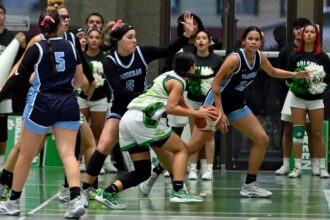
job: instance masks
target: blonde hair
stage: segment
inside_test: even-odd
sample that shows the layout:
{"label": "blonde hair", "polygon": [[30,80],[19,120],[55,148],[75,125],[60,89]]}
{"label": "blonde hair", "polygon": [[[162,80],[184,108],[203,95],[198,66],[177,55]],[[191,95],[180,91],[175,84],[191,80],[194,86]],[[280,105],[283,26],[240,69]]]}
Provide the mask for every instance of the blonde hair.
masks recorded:
{"label": "blonde hair", "polygon": [[115,23],[114,21],[110,21],[105,25],[103,26],[105,27],[103,27],[101,35],[103,44],[107,45],[105,46],[110,46],[110,43],[109,34],[112,27]]}
{"label": "blonde hair", "polygon": [[59,6],[64,5],[64,0],[47,0],[47,10],[57,10]]}

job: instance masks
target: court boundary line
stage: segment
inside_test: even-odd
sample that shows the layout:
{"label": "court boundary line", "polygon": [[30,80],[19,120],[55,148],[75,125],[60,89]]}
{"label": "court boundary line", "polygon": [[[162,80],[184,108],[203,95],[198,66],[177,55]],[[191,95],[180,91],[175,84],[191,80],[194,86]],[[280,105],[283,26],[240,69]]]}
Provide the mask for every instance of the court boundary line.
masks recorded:
{"label": "court boundary line", "polygon": [[325,197],[328,204],[329,212],[330,210],[330,190],[323,190],[324,194]]}
{"label": "court boundary line", "polygon": [[47,205],[54,200],[54,199],[58,197],[59,193],[56,194],[45,201],[38,206],[27,213],[23,216],[22,216],[17,220],[23,220],[28,217],[28,216],[33,214],[41,209]]}

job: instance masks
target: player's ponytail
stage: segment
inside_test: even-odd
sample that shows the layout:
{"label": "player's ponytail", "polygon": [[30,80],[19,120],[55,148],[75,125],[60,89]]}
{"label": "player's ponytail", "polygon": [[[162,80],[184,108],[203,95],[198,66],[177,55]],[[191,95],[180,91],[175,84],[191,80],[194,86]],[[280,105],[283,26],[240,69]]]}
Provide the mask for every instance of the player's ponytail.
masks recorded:
{"label": "player's ponytail", "polygon": [[46,41],[46,45],[49,53],[53,71],[53,74],[57,72],[54,52],[52,47],[52,43],[49,38],[57,34],[57,29],[60,22],[60,18],[57,12],[55,11],[50,10],[46,10],[44,11],[43,11],[39,18],[39,25],[41,30],[45,37]]}

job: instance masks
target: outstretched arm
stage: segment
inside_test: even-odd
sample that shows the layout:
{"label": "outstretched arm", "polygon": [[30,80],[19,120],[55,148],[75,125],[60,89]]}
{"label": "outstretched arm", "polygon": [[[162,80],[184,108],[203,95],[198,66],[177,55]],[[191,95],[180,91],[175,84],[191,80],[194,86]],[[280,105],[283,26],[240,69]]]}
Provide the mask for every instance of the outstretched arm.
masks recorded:
{"label": "outstretched arm", "polygon": [[261,68],[270,76],[276,78],[303,78],[308,79],[310,76],[310,74],[306,71],[293,72],[273,67],[264,53],[261,53],[261,60],[262,58],[261,64]]}

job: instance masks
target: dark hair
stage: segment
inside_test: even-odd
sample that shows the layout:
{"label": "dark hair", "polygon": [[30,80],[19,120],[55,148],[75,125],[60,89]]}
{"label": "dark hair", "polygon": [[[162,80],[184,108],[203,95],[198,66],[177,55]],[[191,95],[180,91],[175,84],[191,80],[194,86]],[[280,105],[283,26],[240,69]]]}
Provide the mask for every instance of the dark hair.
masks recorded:
{"label": "dark hair", "polygon": [[102,31],[100,29],[96,28],[88,28],[86,31],[86,36],[88,36],[92,31],[96,31],[97,32],[101,35]]}
{"label": "dark hair", "polygon": [[101,18],[102,26],[104,24],[104,20],[102,15],[100,13],[94,12],[92,13],[90,13],[87,17],[85,21],[85,24],[87,24],[90,17],[93,16],[97,16]]}
{"label": "dark hair", "polygon": [[122,39],[123,36],[130,30],[134,30],[134,28],[130,25],[124,23],[123,24],[121,20],[117,20],[111,27],[110,34],[109,32],[110,40],[110,46],[113,47],[117,48],[117,42]]}
{"label": "dark hair", "polygon": [[187,73],[192,66],[196,63],[196,60],[195,55],[189,52],[179,52],[174,56],[173,60],[172,67],[175,72],[179,75],[183,77],[188,77],[194,79],[206,79],[214,77],[215,73],[208,75],[197,75],[189,73]]}
{"label": "dark hair", "polygon": [[246,28],[241,38],[241,42],[245,40],[249,32],[253,31],[257,31],[260,35],[260,40],[264,39],[263,38],[262,32],[261,31],[258,27],[254,26],[250,26]]}
{"label": "dark hair", "polygon": [[57,33],[57,29],[59,24],[60,24],[60,18],[58,13],[57,12],[57,11],[50,10],[46,10],[42,12],[39,18],[39,26],[41,30],[45,37],[46,41],[46,46],[47,46],[50,57],[51,62],[53,69],[53,73],[55,73],[57,72],[56,68],[56,64],[55,59],[54,52],[53,50],[51,41],[49,39],[50,35],[55,34]]}
{"label": "dark hair", "polygon": [[298,18],[293,22],[292,26],[293,30],[295,28],[302,28],[306,25],[311,23],[311,21],[309,19],[305,18],[301,17],[303,18]]}
{"label": "dark hair", "polygon": [[280,25],[276,27],[275,28],[273,31],[274,40],[277,42],[278,46],[279,50],[280,49],[284,46],[285,46],[286,42],[286,27],[284,25]]}
{"label": "dark hair", "polygon": [[45,34],[45,36],[49,36],[49,34],[58,32],[57,31],[57,28],[60,23],[60,17],[57,11],[50,10],[46,10],[42,12],[39,18],[39,26],[43,34]]}
{"label": "dark hair", "polygon": [[186,52],[180,52],[176,54],[175,54],[172,65],[173,69],[178,75],[182,75],[186,73],[192,67],[195,62],[196,64],[196,59],[194,55],[192,53]]}
{"label": "dark hair", "polygon": [[[183,17],[184,19],[184,14],[182,14],[178,17],[177,22],[177,36],[182,36],[184,32],[184,28],[183,24],[180,23],[184,21]],[[191,13],[191,16],[193,16],[193,18],[196,22],[198,27],[198,31],[201,31],[205,29],[205,28],[200,18],[195,14]]]}
{"label": "dark hair", "polygon": [[84,29],[83,28],[78,26],[79,27],[71,27],[69,30],[69,32],[71,32],[76,36],[78,33],[83,32],[84,32]]}
{"label": "dark hair", "polygon": [[6,13],[6,9],[5,8],[1,3],[0,6],[0,10],[1,8],[4,12],[5,15]]}
{"label": "dark hair", "polygon": [[[302,36],[307,26],[313,26],[315,30],[316,34],[316,39],[315,39],[313,51],[315,55],[322,53],[322,49],[320,39],[320,34],[318,28],[315,24],[309,23],[311,24],[308,24],[303,27],[302,34]],[[294,50],[298,53],[302,53],[304,52],[305,42],[304,37],[301,37],[300,44],[300,46]]]}
{"label": "dark hair", "polygon": [[[210,44],[208,47],[209,54],[210,53],[214,53],[212,43],[211,45],[212,41],[212,38],[209,33],[204,30],[200,30],[202,31],[198,31],[196,35],[197,38],[197,36],[200,32],[204,32],[206,34]],[[194,46],[194,53],[197,53],[197,48],[198,47]]]}

